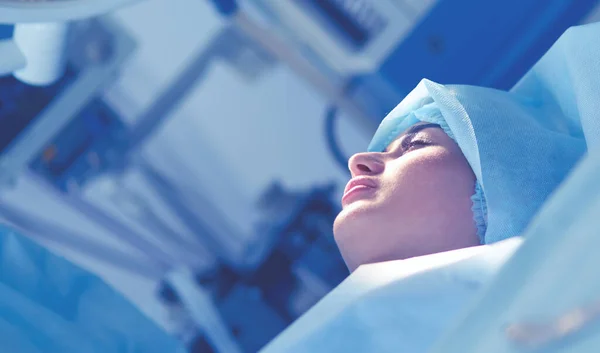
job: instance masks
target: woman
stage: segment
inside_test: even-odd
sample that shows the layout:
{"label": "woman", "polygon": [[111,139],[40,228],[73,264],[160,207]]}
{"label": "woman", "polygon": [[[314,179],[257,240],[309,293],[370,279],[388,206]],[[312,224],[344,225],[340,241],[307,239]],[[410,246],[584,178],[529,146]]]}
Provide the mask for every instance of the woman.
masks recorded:
{"label": "woman", "polygon": [[542,95],[523,95],[538,78],[534,69],[511,93],[484,88],[465,86],[444,86],[425,80],[395,109],[382,122],[369,147],[369,152],[357,154],[350,159],[349,166],[352,176],[342,199],[343,209],[334,223],[335,239],[351,272],[362,264],[407,258],[494,242],[521,234],[531,218],[549,195],[565,177],[587,149],[581,128],[556,108],[556,101],[550,105],[548,92],[538,90]]}
{"label": "woman", "polygon": [[[336,240],[350,269],[372,262],[401,259],[474,245],[494,243],[523,233],[533,216],[586,151],[596,153],[600,146],[600,23],[570,29],[518,84],[509,92],[469,86],[444,86],[424,80],[383,120],[366,153],[354,156],[349,163],[353,177],[342,200],[343,210],[336,220],[334,230]],[[516,239],[496,245],[365,266],[356,272],[268,346],[264,353],[323,352],[425,352],[476,303],[479,296],[520,242]],[[481,336],[468,325],[454,342],[454,351],[464,352],[462,340]],[[508,294],[493,285],[488,293],[488,305]],[[447,263],[448,256],[472,252],[478,253]],[[486,351],[493,347],[473,345],[475,351]],[[488,319],[500,311],[496,310],[481,314]],[[449,351],[442,341],[439,352]],[[565,198],[571,203],[582,199]]]}

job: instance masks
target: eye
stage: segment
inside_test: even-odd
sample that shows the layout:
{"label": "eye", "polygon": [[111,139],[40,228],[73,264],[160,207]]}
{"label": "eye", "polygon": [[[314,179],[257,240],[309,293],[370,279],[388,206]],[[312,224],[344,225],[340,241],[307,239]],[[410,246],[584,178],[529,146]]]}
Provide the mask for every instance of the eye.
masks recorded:
{"label": "eye", "polygon": [[426,140],[420,139],[417,139],[408,141],[404,144],[403,145],[403,149],[404,151],[408,151],[424,147],[432,144],[431,142]]}

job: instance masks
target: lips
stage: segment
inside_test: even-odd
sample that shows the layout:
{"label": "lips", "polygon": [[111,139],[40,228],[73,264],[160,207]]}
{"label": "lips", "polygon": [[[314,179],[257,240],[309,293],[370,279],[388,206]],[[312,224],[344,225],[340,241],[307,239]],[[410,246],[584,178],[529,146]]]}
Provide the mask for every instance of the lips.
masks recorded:
{"label": "lips", "polygon": [[358,177],[350,180],[346,186],[342,200],[342,206],[348,203],[357,196],[362,193],[371,192],[377,188],[377,183],[372,179],[368,177]]}

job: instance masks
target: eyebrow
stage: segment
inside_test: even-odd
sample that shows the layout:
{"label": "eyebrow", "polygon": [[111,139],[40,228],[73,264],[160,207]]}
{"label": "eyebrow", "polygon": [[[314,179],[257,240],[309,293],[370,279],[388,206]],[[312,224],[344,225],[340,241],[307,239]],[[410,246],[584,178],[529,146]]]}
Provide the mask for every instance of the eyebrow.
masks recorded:
{"label": "eyebrow", "polygon": [[432,128],[441,128],[440,125],[432,123],[418,123],[420,124],[413,125],[406,130],[406,131],[396,138],[393,142],[388,145],[384,151],[389,151],[389,148],[397,142],[399,141],[399,144],[403,144],[402,143],[405,139],[415,137],[413,136],[425,129]]}
{"label": "eyebrow", "polygon": [[413,125],[404,132],[401,136],[408,135],[413,135],[425,129],[430,128],[439,128],[441,127],[437,124],[431,123],[421,123],[423,124],[419,124]]}

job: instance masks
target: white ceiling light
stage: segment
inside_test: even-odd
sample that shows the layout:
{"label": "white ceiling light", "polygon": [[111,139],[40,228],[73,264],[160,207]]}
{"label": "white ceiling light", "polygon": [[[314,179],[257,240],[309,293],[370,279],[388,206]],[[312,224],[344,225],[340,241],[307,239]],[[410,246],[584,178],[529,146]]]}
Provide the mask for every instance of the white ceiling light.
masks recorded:
{"label": "white ceiling light", "polygon": [[0,74],[13,73],[16,78],[28,84],[42,86],[54,83],[63,75],[65,67],[66,45],[69,21],[77,20],[101,15],[123,6],[131,4],[140,0],[0,0],[0,24],[15,24],[13,38],[6,40],[0,41]]}

